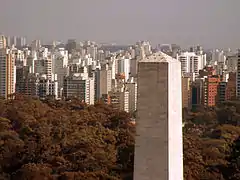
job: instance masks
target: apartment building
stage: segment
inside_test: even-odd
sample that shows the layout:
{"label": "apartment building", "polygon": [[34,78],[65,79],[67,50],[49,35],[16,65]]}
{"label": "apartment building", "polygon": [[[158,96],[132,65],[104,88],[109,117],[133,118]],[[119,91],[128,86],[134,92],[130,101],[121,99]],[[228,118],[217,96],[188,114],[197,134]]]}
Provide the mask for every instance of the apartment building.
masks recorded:
{"label": "apartment building", "polygon": [[114,108],[112,109],[120,110],[124,111],[129,112],[129,92],[125,90],[121,91],[121,90],[117,91],[112,91],[107,94],[103,94],[102,99],[103,97],[104,102],[112,106]]}
{"label": "apartment building", "polygon": [[103,65],[101,69],[96,69],[95,74],[95,100],[97,100],[101,99],[103,94],[107,94],[111,91],[112,87],[112,72],[109,68],[107,64],[106,63],[104,67]]}
{"label": "apartment building", "polygon": [[83,78],[80,73],[75,73],[70,76],[65,77],[63,85],[63,96],[66,98],[77,98],[82,101],[88,104],[94,104],[95,89],[94,88],[94,78]]}
{"label": "apartment building", "polygon": [[7,46],[7,40],[5,36],[4,35],[0,35],[0,49],[5,49]]}
{"label": "apartment building", "polygon": [[206,65],[206,53],[205,55],[199,54],[198,55],[194,52],[184,52],[179,55],[177,55],[177,59],[181,62],[181,70],[183,74],[188,73],[194,73],[196,77],[199,73],[199,70],[203,69]]}
{"label": "apartment building", "polygon": [[12,54],[11,50],[7,49],[0,49],[0,96],[5,97],[3,98],[8,98],[11,94],[15,93],[16,79],[16,69],[14,56]]}
{"label": "apartment building", "polygon": [[204,100],[204,105],[210,107],[216,106],[218,99],[218,90],[219,84],[221,81],[221,76],[217,75],[212,75],[214,76],[209,76],[205,79],[204,86],[204,96],[205,102]]}

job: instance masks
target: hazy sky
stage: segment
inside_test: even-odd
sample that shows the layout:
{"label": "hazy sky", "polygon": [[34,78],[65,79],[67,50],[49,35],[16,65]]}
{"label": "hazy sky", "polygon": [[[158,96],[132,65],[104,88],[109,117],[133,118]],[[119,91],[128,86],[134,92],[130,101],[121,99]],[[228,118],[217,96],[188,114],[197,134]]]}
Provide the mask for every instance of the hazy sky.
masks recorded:
{"label": "hazy sky", "polygon": [[58,40],[66,40],[69,38],[75,38],[79,40],[93,40],[97,42],[115,42],[120,44],[133,43],[138,40],[150,40],[153,44],[162,43],[175,43],[187,47],[193,44],[200,44],[209,47],[240,47],[240,0],[0,0],[0,32],[9,35],[13,35],[26,36],[30,39],[40,39],[45,41]]}

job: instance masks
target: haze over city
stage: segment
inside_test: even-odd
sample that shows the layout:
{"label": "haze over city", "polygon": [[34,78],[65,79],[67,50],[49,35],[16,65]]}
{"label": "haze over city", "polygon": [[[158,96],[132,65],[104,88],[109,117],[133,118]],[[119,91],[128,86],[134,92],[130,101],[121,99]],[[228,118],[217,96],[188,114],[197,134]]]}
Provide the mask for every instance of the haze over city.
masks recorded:
{"label": "haze over city", "polygon": [[0,179],[7,180],[45,179],[52,180],[198,180],[240,180],[240,61],[239,10],[240,0],[201,0],[172,0],[164,1],[154,0],[142,1],[132,0],[128,1],[104,0],[1,0],[0,7],[0,157]]}
{"label": "haze over city", "polygon": [[240,14],[239,8],[240,4],[240,0],[233,0],[229,1],[223,0],[213,0],[209,1],[205,0],[200,1],[194,0],[173,0],[163,1],[155,0],[141,1],[133,0],[129,1],[125,0],[120,1],[114,0],[95,1],[91,0],[86,1],[72,0],[53,0],[49,1],[45,0],[23,0],[19,1],[11,0],[2,0],[0,10],[1,34],[24,36],[31,40],[36,39],[40,39],[44,42],[48,42],[52,40],[66,40],[70,38],[75,38],[79,40],[85,40],[89,39],[94,41],[101,42],[124,44],[132,44],[139,40],[149,40],[152,44],[165,43],[175,43],[185,47],[189,47],[193,44],[200,44],[208,48],[236,48],[240,46],[240,37],[237,35],[240,27],[240,22],[238,18]]}

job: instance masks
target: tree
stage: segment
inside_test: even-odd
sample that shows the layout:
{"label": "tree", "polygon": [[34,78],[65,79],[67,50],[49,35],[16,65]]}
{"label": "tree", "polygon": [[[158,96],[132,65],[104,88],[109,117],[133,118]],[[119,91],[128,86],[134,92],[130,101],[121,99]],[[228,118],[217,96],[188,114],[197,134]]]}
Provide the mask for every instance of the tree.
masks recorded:
{"label": "tree", "polygon": [[[8,179],[54,179],[58,178],[67,179],[110,179],[115,180],[126,176],[133,171],[134,135],[135,131],[133,126],[130,123],[130,117],[127,113],[114,110],[109,106],[102,104],[97,104],[94,106],[88,106],[74,99],[69,102],[65,101],[54,101],[51,99],[41,102],[40,100],[22,96],[14,100],[0,100],[0,141],[1,145],[0,154],[0,163],[1,177]],[[120,159],[128,160],[126,162]]]}

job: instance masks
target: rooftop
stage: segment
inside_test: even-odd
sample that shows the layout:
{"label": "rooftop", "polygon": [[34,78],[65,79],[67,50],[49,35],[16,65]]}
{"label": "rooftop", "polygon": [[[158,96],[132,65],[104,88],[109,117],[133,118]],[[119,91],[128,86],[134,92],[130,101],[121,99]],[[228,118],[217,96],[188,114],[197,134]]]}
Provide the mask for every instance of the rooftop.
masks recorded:
{"label": "rooftop", "polygon": [[167,63],[179,62],[178,60],[162,52],[158,52],[153,54],[149,56],[148,56],[143,59],[142,59],[138,62],[169,62]]}

